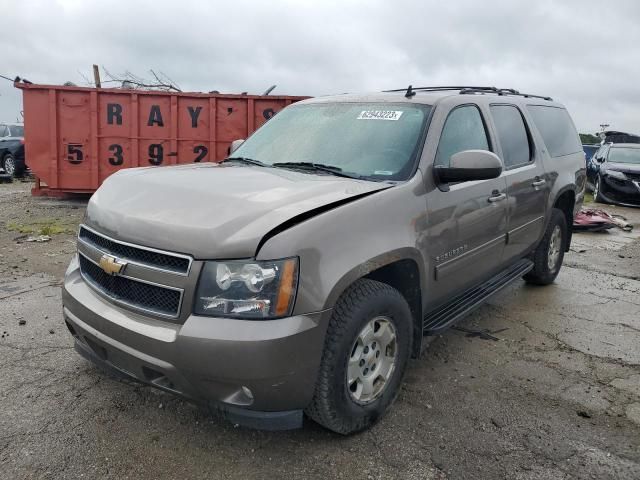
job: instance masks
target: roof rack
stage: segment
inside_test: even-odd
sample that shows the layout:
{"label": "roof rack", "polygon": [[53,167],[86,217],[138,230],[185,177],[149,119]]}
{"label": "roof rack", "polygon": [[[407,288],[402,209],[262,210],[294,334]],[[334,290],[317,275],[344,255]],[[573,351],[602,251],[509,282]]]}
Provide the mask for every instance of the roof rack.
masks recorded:
{"label": "roof rack", "polygon": [[453,91],[458,90],[460,94],[480,94],[491,93],[499,95],[508,95],[521,96],[527,98],[535,98],[552,101],[552,97],[521,93],[515,89],[505,88],[498,88],[490,86],[445,86],[423,87],[413,87],[410,84],[408,88],[385,90],[383,92],[405,92],[405,97],[410,98],[415,95],[417,91],[427,92],[448,91]]}

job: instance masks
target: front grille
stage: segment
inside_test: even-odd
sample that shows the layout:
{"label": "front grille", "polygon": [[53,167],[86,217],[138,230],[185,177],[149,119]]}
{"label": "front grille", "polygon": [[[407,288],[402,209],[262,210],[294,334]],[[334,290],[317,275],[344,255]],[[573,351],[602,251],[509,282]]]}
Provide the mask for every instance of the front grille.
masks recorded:
{"label": "front grille", "polygon": [[174,317],[178,315],[180,306],[181,296],[180,291],[140,282],[132,279],[120,276],[113,276],[106,273],[98,266],[82,255],[79,255],[81,273],[92,286],[114,300],[136,308]]}
{"label": "front grille", "polygon": [[79,238],[84,241],[105,252],[117,257],[139,263],[150,267],[182,274],[188,274],[190,263],[190,259],[169,254],[141,248],[115,241],[94,232],[84,227],[80,228]]}

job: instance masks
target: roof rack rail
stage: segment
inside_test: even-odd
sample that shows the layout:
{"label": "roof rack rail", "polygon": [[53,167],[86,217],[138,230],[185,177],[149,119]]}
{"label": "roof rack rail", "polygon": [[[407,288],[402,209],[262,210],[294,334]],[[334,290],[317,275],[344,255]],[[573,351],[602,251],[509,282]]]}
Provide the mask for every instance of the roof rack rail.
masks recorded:
{"label": "roof rack rail", "polygon": [[515,89],[507,88],[499,88],[491,86],[445,86],[423,87],[412,87],[411,85],[407,88],[384,90],[384,92],[405,92],[405,96],[410,99],[418,91],[426,92],[449,91],[453,91],[458,90],[460,94],[476,94],[493,93],[499,95],[508,95],[521,96],[527,98],[534,98],[543,99],[548,101],[552,101],[552,97],[521,93]]}

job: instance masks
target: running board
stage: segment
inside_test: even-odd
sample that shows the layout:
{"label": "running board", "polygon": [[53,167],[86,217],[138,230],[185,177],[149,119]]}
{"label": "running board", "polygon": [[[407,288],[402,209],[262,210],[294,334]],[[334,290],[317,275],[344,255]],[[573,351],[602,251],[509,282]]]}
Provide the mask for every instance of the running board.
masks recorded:
{"label": "running board", "polygon": [[423,333],[426,335],[433,335],[441,332],[460,320],[465,316],[480,306],[490,297],[515,280],[521,277],[533,268],[533,262],[527,259],[523,259],[481,284],[468,289],[445,304],[430,312],[423,320]]}

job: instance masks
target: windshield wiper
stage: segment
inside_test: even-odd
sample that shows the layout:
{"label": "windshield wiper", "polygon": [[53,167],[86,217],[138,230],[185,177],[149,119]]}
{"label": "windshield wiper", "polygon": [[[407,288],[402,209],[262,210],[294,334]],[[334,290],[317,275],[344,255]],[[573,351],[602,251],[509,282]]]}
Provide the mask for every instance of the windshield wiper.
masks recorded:
{"label": "windshield wiper", "polygon": [[345,172],[340,167],[310,162],[276,162],[271,166],[275,167],[292,168],[304,170],[325,172],[337,176],[355,179],[364,179],[364,177],[355,173]]}
{"label": "windshield wiper", "polygon": [[221,162],[219,163],[224,163],[232,161],[235,161],[240,162],[246,164],[264,167],[269,166],[261,161],[246,157],[230,157],[225,159]]}

